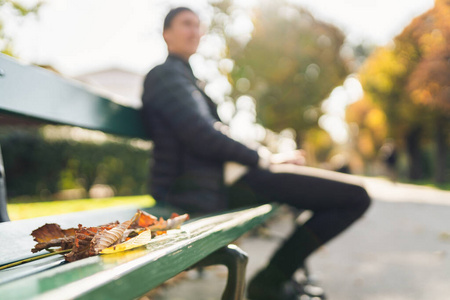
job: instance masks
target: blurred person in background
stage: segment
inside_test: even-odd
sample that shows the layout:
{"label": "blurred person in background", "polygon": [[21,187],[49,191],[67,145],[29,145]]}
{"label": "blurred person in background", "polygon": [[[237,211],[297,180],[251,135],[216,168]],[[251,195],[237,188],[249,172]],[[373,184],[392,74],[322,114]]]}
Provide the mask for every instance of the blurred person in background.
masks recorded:
{"label": "blurred person in background", "polygon": [[268,265],[251,280],[247,290],[249,299],[298,299],[302,295],[326,299],[322,289],[311,289],[307,282],[296,282],[293,275],[297,270],[306,268],[305,261],[309,255],[343,231],[360,218],[370,205],[370,199],[366,191],[359,183],[351,182],[350,177],[333,172],[306,167],[303,152],[299,150],[286,154],[273,154],[263,147],[252,149],[230,137],[226,126],[219,118],[216,105],[199,86],[190,66],[188,58],[196,52],[201,36],[199,16],[189,8],[179,7],[170,11],[164,21],[163,35],[169,53],[166,61],[149,72],[144,80],[143,105],[142,111],[147,132],[154,143],[153,160],[151,167],[151,193],[157,202],[166,203],[192,213],[203,214],[217,212],[250,204],[262,204],[275,202],[292,206],[298,209],[312,211],[312,217],[303,224],[298,224],[292,234],[273,255]]}
{"label": "blurred person in background", "polygon": [[387,139],[385,143],[382,146],[379,151],[379,155],[386,168],[386,172],[389,178],[392,182],[396,182],[397,180],[397,167],[396,169],[397,164],[398,156],[394,141],[391,139]]}

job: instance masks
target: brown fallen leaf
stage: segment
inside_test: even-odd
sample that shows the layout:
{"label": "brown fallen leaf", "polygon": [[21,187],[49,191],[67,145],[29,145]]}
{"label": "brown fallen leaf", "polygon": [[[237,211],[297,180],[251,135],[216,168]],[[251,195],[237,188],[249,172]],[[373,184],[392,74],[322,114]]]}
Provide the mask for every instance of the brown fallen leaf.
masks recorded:
{"label": "brown fallen leaf", "polygon": [[136,248],[147,244],[151,241],[152,235],[152,234],[150,230],[145,230],[137,236],[128,240],[128,241],[112,246],[111,246],[100,251],[100,253],[105,254],[111,254],[128,250]]}
{"label": "brown fallen leaf", "polygon": [[31,251],[35,253],[42,250],[47,249],[54,247],[60,247],[59,251],[69,249],[73,247],[73,243],[75,239],[75,228],[63,229],[57,224],[52,223],[50,224],[46,224],[33,231],[31,234],[36,242],[39,242],[35,246]]}
{"label": "brown fallen leaf", "polygon": [[150,226],[154,224],[158,221],[158,218],[144,211],[140,210],[138,210],[139,217],[137,219],[130,227],[132,228],[136,228],[140,227],[144,228]]}
{"label": "brown fallen leaf", "polygon": [[115,252],[119,249],[123,251],[134,248],[147,243],[152,236],[167,234],[167,230],[179,228],[182,223],[189,219],[189,214],[179,215],[175,213],[168,219],[158,218],[139,209],[132,219],[122,223],[116,222],[94,227],[85,227],[79,224],[77,228],[62,229],[58,224],[46,224],[33,231],[32,235],[37,243],[31,252],[36,252],[54,247],[60,247],[60,250],[71,249],[71,252],[65,255],[65,259],[70,262],[91,256],[96,255],[104,249],[110,248],[104,252],[110,251]]}
{"label": "brown fallen leaf", "polygon": [[76,232],[74,245],[71,252],[65,255],[65,260],[70,262],[73,261],[90,256],[95,255],[95,254],[90,252],[90,248],[91,242],[95,235],[99,232],[114,228],[120,223],[119,222],[112,223],[96,227],[83,227],[80,223]]}
{"label": "brown fallen leaf", "polygon": [[184,214],[182,215],[176,215],[175,217],[165,220],[162,218],[157,222],[153,225],[148,227],[150,230],[155,231],[166,231],[170,229],[174,229],[179,228],[181,224],[190,219],[188,214]]}
{"label": "brown fallen leaf", "polygon": [[102,250],[115,244],[120,241],[124,233],[132,223],[139,219],[141,213],[139,210],[132,219],[128,220],[111,229],[98,232],[93,238],[90,244],[90,249],[89,251],[91,255],[96,255]]}

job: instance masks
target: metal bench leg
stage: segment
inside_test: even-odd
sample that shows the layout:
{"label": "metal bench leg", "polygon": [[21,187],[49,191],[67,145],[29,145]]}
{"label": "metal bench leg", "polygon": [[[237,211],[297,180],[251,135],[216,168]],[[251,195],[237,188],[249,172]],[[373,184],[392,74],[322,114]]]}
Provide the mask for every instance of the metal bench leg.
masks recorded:
{"label": "metal bench leg", "polygon": [[226,286],[221,300],[239,300],[243,299],[245,286],[245,275],[248,258],[247,254],[234,244],[231,244],[216,251],[196,264],[194,267],[201,267],[213,265],[225,265],[228,269],[228,277]]}
{"label": "metal bench leg", "polygon": [[1,151],[1,147],[0,150],[0,222],[5,222],[10,221],[7,211],[7,206],[6,199],[7,201],[6,191],[5,174],[3,161]]}

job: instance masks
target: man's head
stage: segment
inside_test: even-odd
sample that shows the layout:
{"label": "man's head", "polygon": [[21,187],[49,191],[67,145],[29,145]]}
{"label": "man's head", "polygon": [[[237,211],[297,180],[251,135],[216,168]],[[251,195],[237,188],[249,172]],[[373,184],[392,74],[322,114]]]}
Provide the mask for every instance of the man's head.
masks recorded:
{"label": "man's head", "polygon": [[196,52],[201,35],[200,30],[200,21],[198,16],[191,9],[184,7],[179,7],[171,10],[167,15],[164,21],[163,37],[168,47],[169,53],[178,55],[187,60],[188,60],[190,56]]}

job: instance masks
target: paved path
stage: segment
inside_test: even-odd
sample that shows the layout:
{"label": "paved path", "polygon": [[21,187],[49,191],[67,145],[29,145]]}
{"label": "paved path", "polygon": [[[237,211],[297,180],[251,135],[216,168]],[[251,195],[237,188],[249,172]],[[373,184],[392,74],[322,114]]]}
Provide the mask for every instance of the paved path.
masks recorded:
{"label": "paved path", "polygon": [[[310,257],[309,264],[312,272],[327,292],[330,300],[450,300],[450,193],[430,188],[401,184],[393,184],[382,179],[364,179],[367,189],[374,200],[372,206],[364,217],[346,232],[323,247]],[[172,286],[164,288],[160,295],[151,299],[159,300],[168,299],[172,300],[187,299],[198,300],[219,299],[225,283],[226,269],[219,267],[208,268],[200,280],[195,271],[187,272],[187,279],[178,282]],[[292,215],[284,214],[270,224],[269,229],[273,234],[270,238],[246,237],[239,241],[239,246],[249,253],[250,258],[247,273],[249,278],[267,262],[271,252],[276,248],[282,237],[288,234],[291,229]]]}

